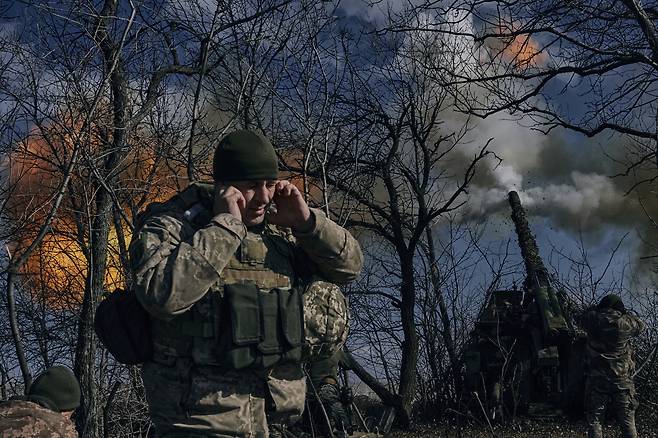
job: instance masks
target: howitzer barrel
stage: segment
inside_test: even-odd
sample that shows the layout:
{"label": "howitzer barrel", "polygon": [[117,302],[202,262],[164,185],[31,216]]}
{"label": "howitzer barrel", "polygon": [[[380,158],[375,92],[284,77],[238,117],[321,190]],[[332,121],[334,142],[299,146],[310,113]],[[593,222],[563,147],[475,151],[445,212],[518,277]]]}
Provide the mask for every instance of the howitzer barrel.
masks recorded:
{"label": "howitzer barrel", "polygon": [[540,257],[538,248],[535,240],[529,228],[525,212],[521,204],[519,196],[516,191],[510,191],[508,197],[512,212],[511,216],[514,223],[523,259],[525,264],[526,272],[529,277],[533,277],[537,275],[542,277],[546,275],[546,270]]}
{"label": "howitzer barrel", "polygon": [[553,289],[550,284],[547,271],[539,255],[539,251],[535,240],[529,228],[525,212],[516,191],[510,191],[508,197],[512,212],[512,216],[527,274],[526,286],[533,294],[541,314],[543,336],[551,338],[559,333],[568,329],[561,306]]}

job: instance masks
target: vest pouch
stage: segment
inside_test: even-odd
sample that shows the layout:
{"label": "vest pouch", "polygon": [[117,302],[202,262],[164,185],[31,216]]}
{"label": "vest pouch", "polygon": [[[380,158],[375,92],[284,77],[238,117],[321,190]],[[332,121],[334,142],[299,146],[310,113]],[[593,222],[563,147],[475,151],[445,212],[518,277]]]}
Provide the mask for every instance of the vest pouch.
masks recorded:
{"label": "vest pouch", "polygon": [[303,324],[302,319],[301,294],[296,289],[284,290],[276,288],[269,293],[262,293],[260,297],[261,307],[261,316],[262,340],[258,345],[258,350],[261,355],[257,362],[258,366],[266,369],[284,362],[301,362],[301,349]]}
{"label": "vest pouch", "polygon": [[301,362],[302,354],[302,345],[304,325],[303,324],[303,308],[301,292],[297,289],[283,290],[277,289],[281,326],[280,328],[285,345],[283,359],[288,362]]}
{"label": "vest pouch", "polygon": [[260,294],[255,284],[251,283],[243,284],[229,284],[224,287],[226,307],[225,330],[219,341],[224,353],[224,361],[226,366],[238,370],[252,366],[256,362],[258,355],[256,347],[261,342],[261,335]]}
{"label": "vest pouch", "polygon": [[281,360],[283,349],[283,334],[280,329],[281,323],[281,317],[279,309],[279,301],[276,289],[269,293],[261,293],[260,299],[261,305],[261,315],[262,339],[257,348],[259,353],[258,366],[264,369],[270,368],[276,364]]}
{"label": "vest pouch", "polygon": [[302,362],[303,319],[301,293],[295,289],[287,290],[273,289],[269,292],[260,292],[254,283],[241,283],[224,285],[224,328],[219,331],[218,350],[222,357],[222,361],[226,366],[237,370],[245,368],[268,369],[285,362]]}

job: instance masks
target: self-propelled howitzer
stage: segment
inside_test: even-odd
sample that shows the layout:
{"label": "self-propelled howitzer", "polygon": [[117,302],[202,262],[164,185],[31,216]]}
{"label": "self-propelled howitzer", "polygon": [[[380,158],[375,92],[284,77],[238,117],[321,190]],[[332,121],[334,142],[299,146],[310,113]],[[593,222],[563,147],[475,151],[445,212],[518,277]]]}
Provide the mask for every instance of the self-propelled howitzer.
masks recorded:
{"label": "self-propelled howitzer", "polygon": [[498,418],[506,414],[554,415],[566,412],[573,414],[582,410],[583,390],[583,370],[582,355],[584,339],[577,336],[573,328],[571,311],[567,297],[553,288],[549,275],[540,256],[536,241],[530,230],[524,209],[516,192],[509,192],[508,197],[526,275],[521,289],[491,291],[487,296],[474,327],[464,354],[465,368],[464,385],[479,412],[484,408],[490,417]]}

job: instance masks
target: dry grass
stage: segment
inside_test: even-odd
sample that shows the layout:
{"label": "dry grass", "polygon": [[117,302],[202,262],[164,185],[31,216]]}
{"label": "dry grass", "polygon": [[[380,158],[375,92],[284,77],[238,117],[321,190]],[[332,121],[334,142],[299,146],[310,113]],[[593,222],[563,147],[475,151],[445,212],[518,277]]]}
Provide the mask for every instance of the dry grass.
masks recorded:
{"label": "dry grass", "polygon": [[[521,438],[586,438],[587,427],[584,421],[577,422],[559,421],[554,419],[550,420],[534,420],[524,419],[509,425],[494,425],[492,432],[487,425],[467,425],[461,426],[461,434],[459,425],[448,422],[417,426],[415,430],[408,432],[394,431],[386,437],[393,438]],[[658,419],[638,419],[638,436],[644,438],[658,438]],[[615,424],[612,422],[604,426],[604,438],[616,438],[621,436]]]}

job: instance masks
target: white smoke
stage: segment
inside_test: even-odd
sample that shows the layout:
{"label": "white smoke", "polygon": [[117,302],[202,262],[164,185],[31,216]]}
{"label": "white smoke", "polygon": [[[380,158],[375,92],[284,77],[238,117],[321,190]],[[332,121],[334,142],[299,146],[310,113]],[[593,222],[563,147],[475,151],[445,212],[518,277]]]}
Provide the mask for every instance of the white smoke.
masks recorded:
{"label": "white smoke", "polygon": [[[569,184],[550,184],[519,189],[522,184],[502,185],[495,187],[475,187],[470,190],[470,199],[463,213],[465,219],[478,220],[497,213],[504,213],[508,211],[507,192],[514,189],[518,191],[522,204],[529,213],[551,218],[554,222],[566,228],[581,230],[595,230],[598,225],[607,222],[622,223],[632,215],[623,213],[633,210],[630,201],[609,177],[594,173],[587,174],[576,171],[571,171]],[[500,171],[501,183],[505,181],[507,169]]]}
{"label": "white smoke", "polygon": [[[468,200],[462,212],[464,219],[480,221],[496,213],[508,214],[507,194],[511,190],[518,191],[522,202],[529,214],[547,217],[559,226],[571,230],[590,232],[603,223],[629,224],[639,220],[638,209],[625,194],[619,181],[610,178],[604,165],[585,160],[575,155],[576,151],[563,145],[564,140],[558,131],[547,135],[532,129],[533,121],[528,117],[501,112],[482,119],[469,117],[453,106],[443,113],[444,128],[449,131],[463,132],[465,124],[470,127],[461,141],[459,149],[466,160],[470,160],[479,149],[491,139],[489,150],[493,151],[500,160],[488,160],[470,187]],[[445,24],[451,32],[434,41],[436,45],[446,47],[445,56],[437,58],[446,71],[456,72],[461,76],[477,75],[479,50],[470,38],[462,36],[475,33],[472,18],[463,11],[456,11]],[[458,95],[467,95],[479,102],[486,102],[491,92],[473,84],[466,84],[458,91]],[[509,87],[523,87],[524,83],[511,81]],[[431,32],[433,39],[440,33]]]}

